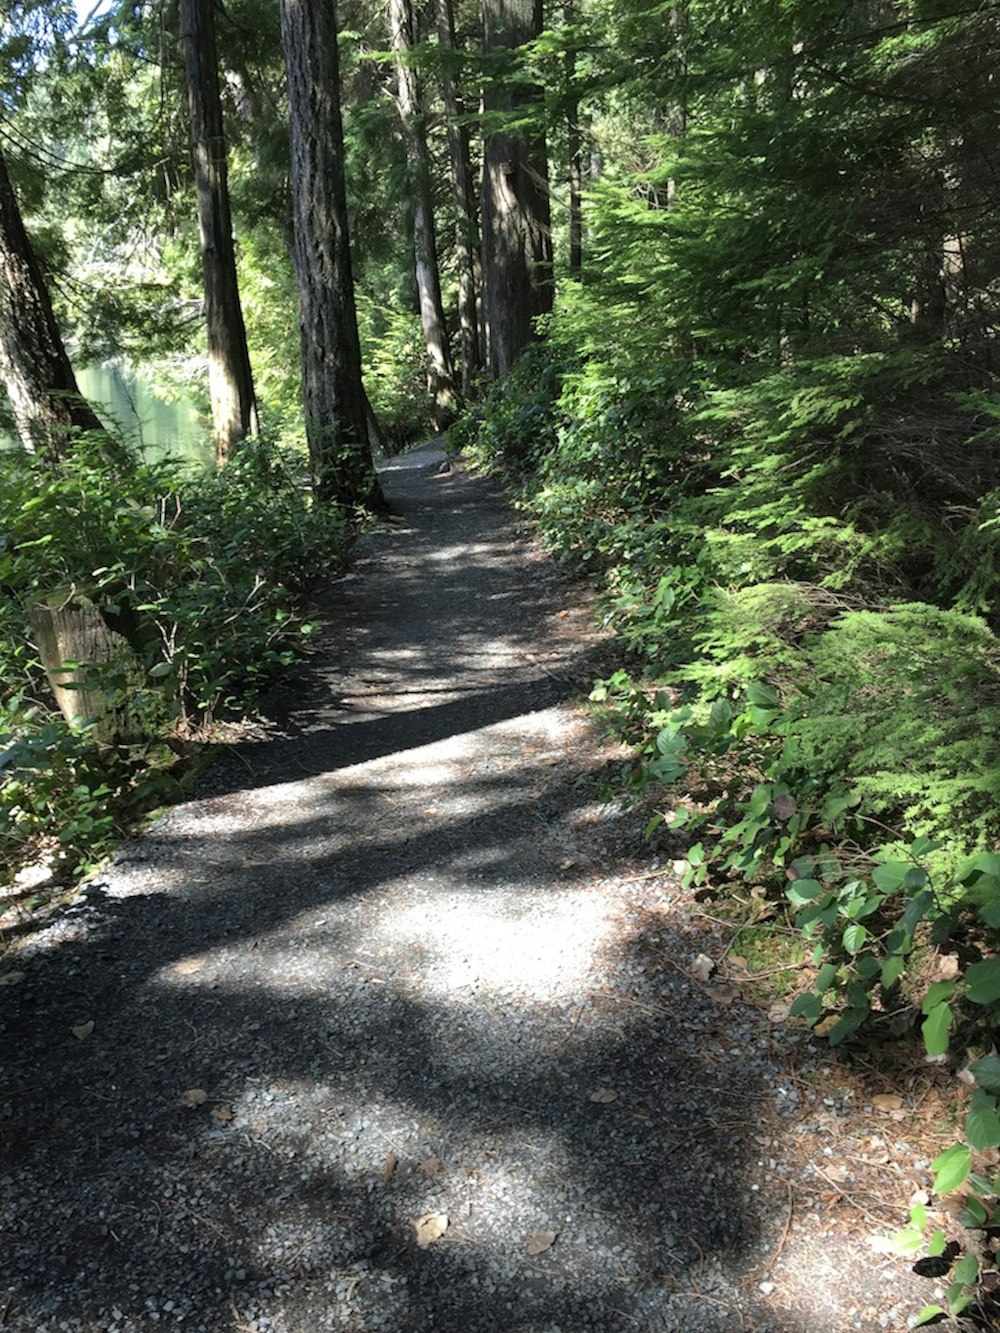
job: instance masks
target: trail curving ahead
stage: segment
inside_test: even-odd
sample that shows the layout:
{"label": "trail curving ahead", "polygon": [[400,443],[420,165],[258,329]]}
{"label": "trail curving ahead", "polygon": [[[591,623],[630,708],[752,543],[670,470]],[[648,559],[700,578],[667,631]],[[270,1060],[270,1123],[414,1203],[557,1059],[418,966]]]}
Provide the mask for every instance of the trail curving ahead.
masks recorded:
{"label": "trail curving ahead", "polygon": [[589,682],[595,641],[586,604],[536,548],[489,484],[441,469],[441,451],[430,445],[387,466],[385,488],[405,518],[362,539],[351,568],[325,595],[323,646],[302,688],[281,701],[282,725],[213,772],[201,792],[124,849],[69,910],[18,955],[25,981],[0,991],[4,1062],[0,1092],[0,1328],[25,1333],[136,1333],[175,1328],[196,1333],[375,1333],[574,1333],[581,1329],[712,1332],[893,1327],[820,1263],[767,1299],[758,1283],[794,1251],[790,1184],[763,1166],[800,1092],[775,1053],[770,1026],[757,1011],[712,999],[690,975],[692,959],[714,942],[664,897],[670,882],[629,876],[620,861],[639,847],[632,823],[598,802],[601,742],[570,698]]}

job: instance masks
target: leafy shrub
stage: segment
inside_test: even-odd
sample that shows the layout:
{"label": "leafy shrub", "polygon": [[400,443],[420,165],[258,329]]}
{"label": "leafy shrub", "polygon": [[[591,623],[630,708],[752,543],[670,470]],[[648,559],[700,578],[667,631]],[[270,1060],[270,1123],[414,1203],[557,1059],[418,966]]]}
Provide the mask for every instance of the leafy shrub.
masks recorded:
{"label": "leafy shrub", "polygon": [[[58,474],[44,473],[15,457],[0,477],[0,511],[5,517],[0,542],[0,680],[0,830],[6,834],[2,861],[15,865],[18,850],[46,831],[60,839],[67,857],[79,856],[103,840],[129,803],[124,794],[144,785],[143,798],[155,797],[157,786],[144,767],[163,737],[179,727],[188,733],[221,714],[244,711],[306,645],[311,627],[295,613],[295,594],[321,571],[339,564],[350,536],[346,518],[337,508],[317,506],[267,442],[248,444],[218,477],[197,472],[179,476],[164,467],[141,466],[128,476],[114,476],[82,446]],[[110,706],[126,701],[131,719],[128,750],[96,742],[86,726],[70,728],[57,715],[31,639],[28,607],[59,588],[87,598],[99,614],[124,627],[136,660],[126,673],[107,672],[99,679]]]}

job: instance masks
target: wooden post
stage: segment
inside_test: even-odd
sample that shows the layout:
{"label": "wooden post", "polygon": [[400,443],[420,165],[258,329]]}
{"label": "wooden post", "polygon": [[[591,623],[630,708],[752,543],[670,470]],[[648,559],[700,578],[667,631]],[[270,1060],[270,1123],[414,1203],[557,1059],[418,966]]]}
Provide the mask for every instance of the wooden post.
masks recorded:
{"label": "wooden post", "polygon": [[73,587],[62,587],[30,607],[29,617],[41,660],[56,701],[68,724],[92,723],[92,735],[99,743],[111,744],[128,739],[130,715],[129,699],[133,690],[141,687],[143,673],[133,648],[119,628],[113,628],[108,615],[86,595]]}

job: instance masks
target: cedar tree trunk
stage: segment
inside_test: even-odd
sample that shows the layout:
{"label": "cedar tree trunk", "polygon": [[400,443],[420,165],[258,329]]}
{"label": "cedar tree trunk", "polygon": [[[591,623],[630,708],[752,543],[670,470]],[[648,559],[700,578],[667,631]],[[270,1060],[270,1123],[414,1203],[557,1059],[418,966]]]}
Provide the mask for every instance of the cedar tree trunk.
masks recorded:
{"label": "cedar tree trunk", "polygon": [[455,251],[458,276],[458,303],[462,391],[467,398],[472,395],[475,378],[482,365],[477,296],[477,268],[479,256],[476,197],[471,161],[469,128],[462,121],[465,106],[448,59],[456,49],[452,0],[438,0],[437,13],[439,46],[445,54],[441,67],[441,90],[445,111],[451,166],[452,199],[455,216]]}
{"label": "cedar tree trunk", "polygon": [[75,431],[105,431],[90,405],[82,398],[56,323],[46,285],[25,229],[4,160],[0,152],[0,373],[24,450],[55,466],[68,451]]}
{"label": "cedar tree trunk", "polygon": [[431,192],[431,178],[421,94],[413,62],[414,26],[410,0],[389,0],[390,43],[395,56],[398,101],[406,147],[408,185],[411,197],[416,284],[429,368],[428,385],[433,401],[433,418],[436,431],[445,429],[455,415],[457,396],[443,309]]}
{"label": "cedar tree trunk", "polygon": [[213,0],[179,0],[179,17],[192,136],[192,152],[198,207],[207,332],[210,399],[217,460],[220,466],[247,435],[258,433],[257,411],[247,341],[239,294],[227,176],[227,161],[219,87]]}
{"label": "cedar tree trunk", "polygon": [[306,429],[316,493],[349,506],[383,504],[368,440],[367,402],[363,386],[348,229],[342,123],[340,109],[336,14],[333,0],[281,0],[282,33],[288,88],[296,266],[298,277],[303,389]]}
{"label": "cedar tree trunk", "polygon": [[483,260],[485,295],[484,305],[492,373],[497,378],[504,378],[535,333],[534,318],[551,311],[553,302],[551,229],[545,136],[540,124],[537,129],[508,124],[514,118],[525,118],[541,106],[541,92],[517,72],[517,48],[539,35],[542,29],[542,0],[482,0],[485,50],[493,69],[484,91],[486,122],[482,191]]}

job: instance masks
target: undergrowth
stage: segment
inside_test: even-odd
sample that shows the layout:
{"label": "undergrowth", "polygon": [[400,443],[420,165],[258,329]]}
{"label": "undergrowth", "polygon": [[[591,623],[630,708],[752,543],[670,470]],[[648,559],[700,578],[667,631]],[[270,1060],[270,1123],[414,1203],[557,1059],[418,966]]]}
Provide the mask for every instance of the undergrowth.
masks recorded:
{"label": "undergrowth", "polygon": [[[192,737],[210,738],[213,722],[251,710],[262,691],[305,650],[313,627],[296,611],[296,596],[317,573],[342,561],[351,532],[342,510],[315,505],[268,443],[248,444],[220,475],[145,464],[124,475],[113,475],[83,443],[57,474],[42,471],[27,459],[9,458],[0,477],[0,588],[0,881],[12,878],[22,864],[42,859],[58,870],[71,869],[96,858],[140,811],[177,795],[177,758]],[[75,678],[97,692],[100,717],[79,716],[69,724],[56,707],[32,628],[32,606],[81,607],[115,633],[120,650],[103,663],[79,663]]]}
{"label": "undergrowth", "polygon": [[[975,490],[990,474],[994,427],[980,400],[956,390],[947,360],[911,350],[807,359],[770,371],[654,357],[634,338],[614,346],[617,311],[600,307],[604,346],[573,357],[599,313],[579,294],[553,325],[551,344],[536,346],[479,414],[453,433],[478,465],[504,478],[558,559],[597,578],[603,590],[606,620],[618,637],[621,666],[593,688],[592,700],[633,754],[620,772],[620,791],[658,806],[648,831],[684,854],[684,881],[720,892],[747,881],[783,905],[812,957],[811,983],[792,1010],[835,1044],[917,1023],[928,1060],[965,1062],[976,1084],[961,1140],[933,1164],[937,1192],[967,1190],[967,1209],[992,1218],[1000,1185],[985,1167],[1000,1144],[1000,1059],[993,1052],[1000,1006],[1000,644],[991,614],[999,596],[996,490]],[[953,1280],[946,1304],[956,1312],[972,1299],[975,1278],[967,1264]],[[920,448],[922,413],[935,412],[937,445]],[[905,394],[912,419],[905,451],[895,423]]]}

